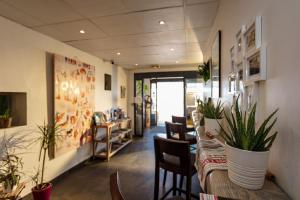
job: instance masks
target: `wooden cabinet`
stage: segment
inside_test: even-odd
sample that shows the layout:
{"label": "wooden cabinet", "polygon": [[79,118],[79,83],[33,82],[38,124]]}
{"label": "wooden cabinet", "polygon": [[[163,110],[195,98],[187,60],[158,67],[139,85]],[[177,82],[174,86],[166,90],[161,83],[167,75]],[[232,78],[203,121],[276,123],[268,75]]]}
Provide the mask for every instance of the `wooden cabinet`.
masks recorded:
{"label": "wooden cabinet", "polygon": [[[127,119],[121,119],[111,122],[107,122],[100,125],[96,125],[92,127],[93,133],[93,158],[97,157],[104,158],[109,162],[110,158],[120,150],[132,142],[132,135],[131,120],[126,118]],[[100,131],[104,131],[104,133],[100,134],[98,134],[102,132]]]}

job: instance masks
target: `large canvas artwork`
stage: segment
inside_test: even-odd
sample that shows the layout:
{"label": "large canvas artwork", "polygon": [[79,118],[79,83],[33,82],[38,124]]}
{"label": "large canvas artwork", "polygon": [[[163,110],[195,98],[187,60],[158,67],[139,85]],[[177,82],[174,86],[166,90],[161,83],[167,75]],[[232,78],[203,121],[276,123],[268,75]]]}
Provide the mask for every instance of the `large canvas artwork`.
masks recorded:
{"label": "large canvas artwork", "polygon": [[56,123],[62,125],[62,130],[61,137],[56,141],[55,156],[58,156],[64,153],[77,148],[83,144],[91,141],[91,131],[90,129],[92,116],[94,112],[95,98],[95,67],[70,58],[58,55],[55,55],[54,67],[55,91],[55,103],[54,101],[55,117]]}

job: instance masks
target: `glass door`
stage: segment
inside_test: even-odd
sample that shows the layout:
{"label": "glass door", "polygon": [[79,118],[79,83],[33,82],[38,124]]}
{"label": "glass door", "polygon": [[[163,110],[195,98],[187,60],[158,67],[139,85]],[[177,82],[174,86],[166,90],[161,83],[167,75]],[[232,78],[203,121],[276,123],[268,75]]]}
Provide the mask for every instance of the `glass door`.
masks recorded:
{"label": "glass door", "polygon": [[138,79],[140,80],[135,80],[135,104],[134,102],[135,109],[134,107],[135,113],[134,112],[135,122],[135,126],[134,127],[135,131],[135,135],[142,136],[143,136],[144,127],[143,126],[143,84],[143,79]]}

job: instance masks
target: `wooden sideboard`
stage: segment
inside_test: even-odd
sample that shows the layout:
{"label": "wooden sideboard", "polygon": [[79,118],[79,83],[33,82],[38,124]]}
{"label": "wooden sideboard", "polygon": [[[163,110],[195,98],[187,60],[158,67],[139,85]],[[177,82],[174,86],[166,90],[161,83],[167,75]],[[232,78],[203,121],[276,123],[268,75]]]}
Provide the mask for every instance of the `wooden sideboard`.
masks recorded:
{"label": "wooden sideboard", "polygon": [[[97,157],[104,158],[109,162],[110,158],[123,148],[132,142],[132,137],[131,120],[127,118],[125,119],[121,119],[111,122],[104,123],[100,125],[96,125],[92,127],[93,133],[93,158]],[[99,138],[99,133],[98,135],[100,129],[103,129],[105,132],[103,136]],[[98,148],[101,144],[104,148]]]}

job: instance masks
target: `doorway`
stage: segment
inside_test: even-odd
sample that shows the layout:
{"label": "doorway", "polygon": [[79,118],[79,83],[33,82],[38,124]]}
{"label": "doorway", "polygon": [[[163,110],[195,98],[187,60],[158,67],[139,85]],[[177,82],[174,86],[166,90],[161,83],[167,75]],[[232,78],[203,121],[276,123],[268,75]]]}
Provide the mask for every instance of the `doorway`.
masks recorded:
{"label": "doorway", "polygon": [[177,80],[167,80],[159,81],[158,79],[157,86],[157,96],[156,94],[157,101],[156,99],[157,105],[157,125],[160,126],[164,126],[166,120],[167,121],[171,122],[171,117],[172,115],[179,116],[184,116],[184,83],[183,79],[179,79]]}
{"label": "doorway", "polygon": [[198,87],[198,84],[203,84],[203,79],[201,79],[196,71],[183,71],[181,72],[165,72],[143,73],[135,73],[134,77],[134,131],[136,136],[143,136],[144,132],[144,129],[152,128],[156,126],[164,125],[164,121],[171,121],[171,116],[173,115],[189,117],[192,110],[196,109],[196,99],[202,96],[198,94],[203,92],[201,87]]}

